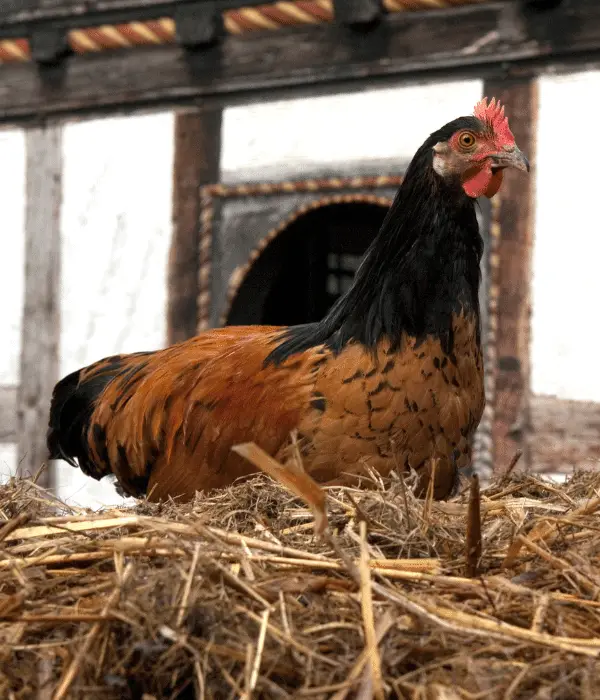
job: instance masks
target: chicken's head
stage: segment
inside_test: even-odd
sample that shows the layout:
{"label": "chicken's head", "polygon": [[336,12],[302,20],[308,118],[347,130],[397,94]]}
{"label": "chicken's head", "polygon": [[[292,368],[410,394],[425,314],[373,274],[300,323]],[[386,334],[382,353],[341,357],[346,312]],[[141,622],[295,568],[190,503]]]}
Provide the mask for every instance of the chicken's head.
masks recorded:
{"label": "chicken's head", "polygon": [[433,167],[436,173],[445,179],[459,179],[465,193],[470,197],[475,198],[485,194],[489,199],[497,193],[502,183],[503,170],[510,167],[529,172],[529,161],[517,146],[502,105],[493,98],[489,103],[484,97],[475,107],[473,117],[465,117],[458,120],[457,128],[447,140],[437,142],[433,147]]}

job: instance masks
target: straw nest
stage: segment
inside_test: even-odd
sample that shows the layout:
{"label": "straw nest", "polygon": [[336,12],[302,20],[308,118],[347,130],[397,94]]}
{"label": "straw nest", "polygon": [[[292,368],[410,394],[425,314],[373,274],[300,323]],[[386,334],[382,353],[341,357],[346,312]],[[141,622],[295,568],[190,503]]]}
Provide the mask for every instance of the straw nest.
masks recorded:
{"label": "straw nest", "polygon": [[[595,511],[600,507],[600,474],[580,473],[560,487],[529,475],[510,475],[479,491],[476,479],[448,503],[415,499],[403,480],[373,481],[370,490],[336,488],[324,493],[312,484],[294,487],[303,499],[264,475],[187,505],[142,503],[135,508],[90,513],[63,506],[30,481],[15,480],[0,490],[0,698],[336,698],[394,697],[451,700],[462,698],[598,698],[600,639],[600,531]],[[314,534],[315,512],[321,519],[322,537]]]}

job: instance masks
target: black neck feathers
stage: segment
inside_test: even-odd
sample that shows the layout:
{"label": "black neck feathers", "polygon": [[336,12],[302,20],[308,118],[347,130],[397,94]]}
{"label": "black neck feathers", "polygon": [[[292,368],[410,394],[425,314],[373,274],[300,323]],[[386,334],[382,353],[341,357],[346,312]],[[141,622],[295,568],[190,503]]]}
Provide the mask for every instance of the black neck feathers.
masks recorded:
{"label": "black neck feathers", "polygon": [[465,194],[458,182],[447,182],[434,172],[432,148],[438,141],[446,141],[458,128],[472,128],[472,118],[462,117],[432,134],[416,153],[407,170],[404,180],[376,237],[367,251],[350,290],[343,295],[320,322],[291,327],[282,334],[281,341],[266,361],[280,362],[291,355],[323,343],[337,353],[349,342],[356,341],[373,350],[381,340],[387,339],[397,348],[404,333],[419,340],[429,335],[439,338],[448,353],[452,348],[452,315],[462,311],[473,314],[479,322],[479,301],[480,263],[483,247],[475,211],[475,202]]}

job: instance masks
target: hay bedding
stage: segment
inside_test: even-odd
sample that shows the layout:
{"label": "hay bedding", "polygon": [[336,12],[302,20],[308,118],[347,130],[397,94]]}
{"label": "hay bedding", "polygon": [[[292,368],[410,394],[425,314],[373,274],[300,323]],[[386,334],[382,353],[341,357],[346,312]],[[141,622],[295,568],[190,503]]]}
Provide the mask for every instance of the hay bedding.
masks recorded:
{"label": "hay bedding", "polygon": [[0,488],[0,671],[0,698],[336,698],[398,697],[443,700],[486,698],[598,698],[600,638],[600,537],[595,510],[600,506],[600,474],[580,473],[564,486],[552,486],[532,476],[514,475],[482,490],[480,504],[482,527],[480,572],[470,579],[465,572],[474,565],[479,541],[470,534],[471,557],[465,558],[469,488],[449,502],[417,501],[398,479],[375,484],[375,490],[330,489],[327,498],[329,528],[323,538],[315,538],[313,515],[305,502],[263,475],[209,498],[185,505],[140,503],[139,507],[98,513],[75,511],[54,501],[31,481],[16,480]]}

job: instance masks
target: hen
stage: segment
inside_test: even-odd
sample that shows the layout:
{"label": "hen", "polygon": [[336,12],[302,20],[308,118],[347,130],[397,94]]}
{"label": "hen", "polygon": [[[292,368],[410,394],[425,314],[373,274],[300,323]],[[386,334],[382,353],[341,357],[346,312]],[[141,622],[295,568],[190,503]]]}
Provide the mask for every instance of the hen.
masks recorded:
{"label": "hen", "polygon": [[447,498],[455,483],[458,468],[469,464],[471,439],[484,410],[483,363],[480,342],[479,280],[483,247],[475,212],[475,199],[482,195],[492,197],[500,188],[505,167],[529,171],[528,161],[516,145],[501,104],[483,100],[476,105],[473,116],[459,117],[429,136],[414,156],[388,214],[356,274],[352,287],[320,322],[290,327],[250,326],[213,329],[180,344],[157,351],[109,357],[77,371],[60,380],[53,391],[47,442],[51,458],[62,458],[97,480],[114,473],[124,493],[157,501],[172,496],[187,501],[198,491],[224,487],[257,469],[230,448],[240,443],[254,442],[283,463],[291,457],[291,431],[297,431],[305,471],[323,483],[353,483],[368,467],[385,476],[395,467],[419,472],[421,489],[426,487],[435,464],[434,497]]}

